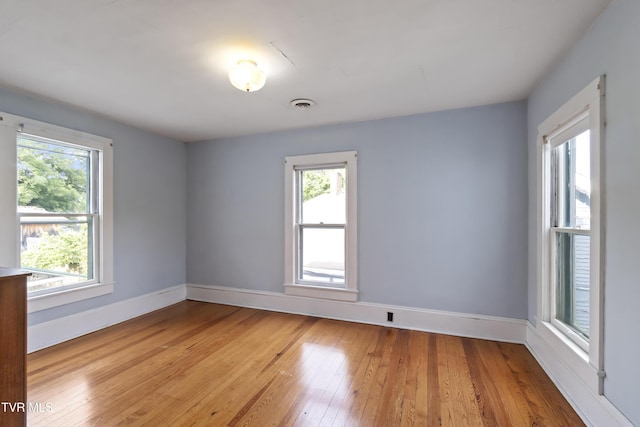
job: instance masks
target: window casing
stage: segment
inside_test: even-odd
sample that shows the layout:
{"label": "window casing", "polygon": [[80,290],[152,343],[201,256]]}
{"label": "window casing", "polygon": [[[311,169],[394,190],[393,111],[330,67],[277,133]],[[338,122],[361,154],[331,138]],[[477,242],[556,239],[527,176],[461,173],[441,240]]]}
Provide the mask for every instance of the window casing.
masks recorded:
{"label": "window casing", "polygon": [[14,160],[2,174],[2,180],[11,179],[13,186],[7,185],[0,194],[0,202],[13,204],[13,216],[7,211],[0,212],[0,235],[15,236],[14,256],[8,247],[0,251],[0,263],[21,268],[34,273],[28,285],[28,311],[33,312],[113,292],[113,167],[112,144],[110,139],[0,112],[0,152]]}
{"label": "window casing", "polygon": [[566,103],[538,127],[538,307],[536,327],[541,337],[553,348],[558,349],[558,353],[568,366],[572,366],[594,390],[602,394],[603,354],[602,300],[604,253],[601,249],[604,233],[602,222],[603,205],[600,154],[603,137],[603,115],[604,77],[597,79]]}
{"label": "window casing", "polygon": [[342,152],[285,157],[285,293],[293,295],[352,301],[357,300],[357,235],[356,194],[357,177],[356,164],[357,156],[356,152]]}

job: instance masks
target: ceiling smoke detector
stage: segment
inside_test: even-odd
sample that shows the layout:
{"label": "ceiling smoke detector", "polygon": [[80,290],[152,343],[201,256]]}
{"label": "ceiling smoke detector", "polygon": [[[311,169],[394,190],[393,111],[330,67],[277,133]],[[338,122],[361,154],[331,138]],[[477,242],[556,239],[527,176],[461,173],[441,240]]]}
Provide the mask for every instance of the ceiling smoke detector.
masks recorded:
{"label": "ceiling smoke detector", "polygon": [[290,105],[296,109],[301,110],[307,110],[311,108],[316,103],[312,100],[308,99],[295,99],[291,101],[290,100]]}

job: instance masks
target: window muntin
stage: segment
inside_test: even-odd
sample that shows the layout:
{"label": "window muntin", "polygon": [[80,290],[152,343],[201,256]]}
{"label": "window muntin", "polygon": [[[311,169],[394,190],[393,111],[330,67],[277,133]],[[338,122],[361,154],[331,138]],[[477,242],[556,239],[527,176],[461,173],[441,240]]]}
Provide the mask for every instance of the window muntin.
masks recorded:
{"label": "window muntin", "polygon": [[21,133],[17,135],[17,164],[18,214],[20,230],[20,267],[33,273],[27,285],[29,295],[37,295],[97,282],[99,267],[98,228],[100,219],[99,212],[99,150],[52,139]]}

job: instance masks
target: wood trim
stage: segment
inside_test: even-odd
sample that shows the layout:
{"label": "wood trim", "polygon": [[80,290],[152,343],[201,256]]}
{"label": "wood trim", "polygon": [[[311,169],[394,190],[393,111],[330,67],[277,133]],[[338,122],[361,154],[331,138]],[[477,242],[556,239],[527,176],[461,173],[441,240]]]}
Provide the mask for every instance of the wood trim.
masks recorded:
{"label": "wood trim", "polygon": [[598,395],[593,384],[588,385],[583,381],[584,376],[581,372],[588,366],[592,368],[587,361],[568,364],[564,362],[565,358],[557,352],[564,350],[563,346],[551,346],[536,330],[532,324],[528,322],[526,330],[526,341],[525,345],[573,408],[588,425],[599,426],[612,426],[630,427],[634,425],[604,396]]}
{"label": "wood trim", "polygon": [[[465,337],[486,339],[505,342],[525,343],[526,320],[515,319],[414,308],[361,302],[348,302],[325,300],[288,295],[280,293],[195,284],[186,284],[187,299],[198,301],[211,302],[297,314],[302,314],[326,318],[415,330],[439,333]],[[387,322],[387,312],[394,312],[394,322]]]}
{"label": "wood trim", "polygon": [[28,330],[28,343],[27,348],[29,353],[99,330],[184,300],[185,296],[185,285],[183,284],[159,291],[89,310],[30,326]]}
{"label": "wood trim", "polygon": [[41,295],[31,296],[27,295],[27,301],[28,313],[36,312],[63,305],[113,293],[114,287],[113,283],[94,283],[92,284]]}

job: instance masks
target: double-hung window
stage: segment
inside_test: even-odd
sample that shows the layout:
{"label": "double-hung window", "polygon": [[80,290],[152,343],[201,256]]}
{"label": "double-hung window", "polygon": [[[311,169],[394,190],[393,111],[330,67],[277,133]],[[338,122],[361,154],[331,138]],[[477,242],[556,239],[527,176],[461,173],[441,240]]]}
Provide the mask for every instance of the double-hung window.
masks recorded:
{"label": "double-hung window", "polygon": [[603,239],[600,152],[603,139],[603,114],[604,78],[598,78],[565,104],[538,127],[538,264],[539,272],[538,295],[538,331],[541,337],[564,358],[567,366],[572,366],[595,389],[602,393],[603,366],[602,353],[603,329],[602,325],[603,253],[601,246]]}
{"label": "double-hung window", "polygon": [[550,321],[560,330],[587,351],[590,332],[590,278],[591,268],[590,253],[591,185],[590,162],[590,131],[588,127],[588,113],[584,112],[576,121],[566,128],[564,133],[548,139],[550,146],[550,242],[551,272],[550,283],[552,287],[550,307]]}
{"label": "double-hung window", "polygon": [[27,284],[30,311],[35,311],[112,292],[112,146],[108,139],[2,113],[2,123],[11,130],[3,129],[1,150],[6,154],[12,153],[15,164],[12,168],[13,188],[0,195],[5,202],[13,198],[15,216],[16,266],[32,273]]}
{"label": "double-hung window", "polygon": [[285,293],[294,295],[353,301],[357,300],[356,199],[356,162],[357,156],[355,152],[341,152],[287,157],[285,161],[285,181],[286,185],[285,208],[286,233],[285,238]]}
{"label": "double-hung window", "polygon": [[99,151],[89,148],[20,132],[17,137],[18,171],[18,203],[17,210],[20,226],[20,268],[33,272],[28,283],[28,292],[34,295],[45,293],[49,290],[73,287],[78,284],[95,282],[97,275],[99,234],[95,232],[99,227],[100,219],[98,202],[99,190],[97,185],[99,168]]}

